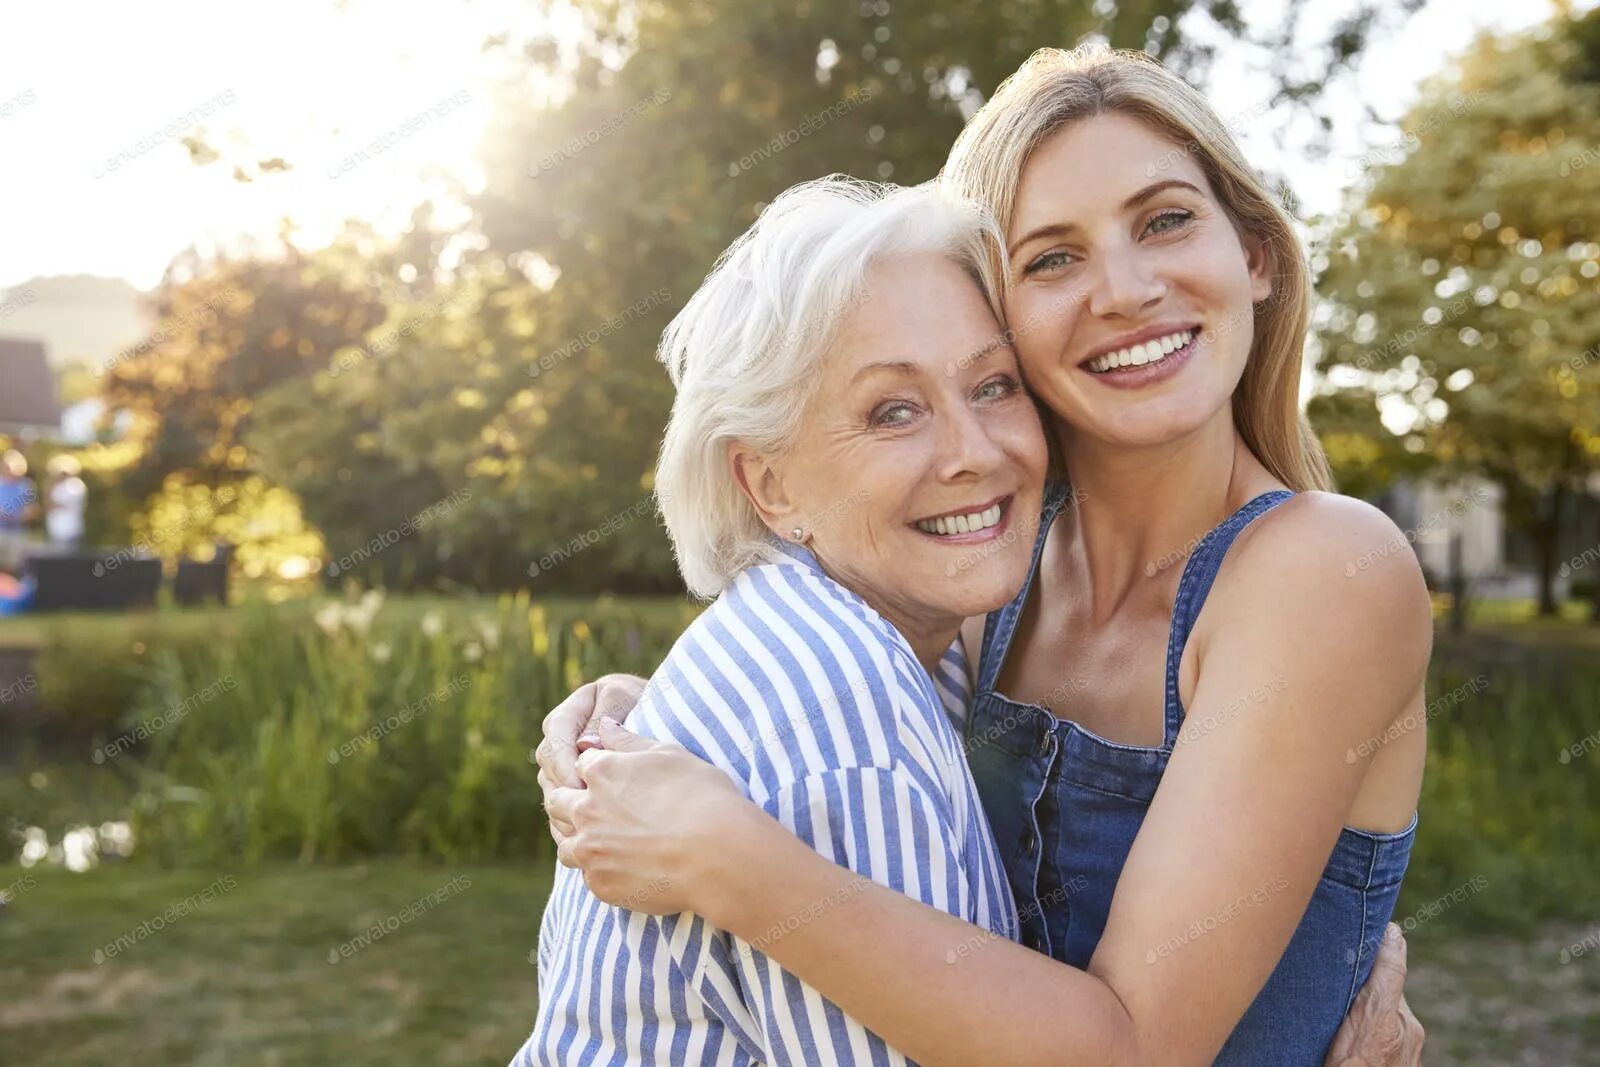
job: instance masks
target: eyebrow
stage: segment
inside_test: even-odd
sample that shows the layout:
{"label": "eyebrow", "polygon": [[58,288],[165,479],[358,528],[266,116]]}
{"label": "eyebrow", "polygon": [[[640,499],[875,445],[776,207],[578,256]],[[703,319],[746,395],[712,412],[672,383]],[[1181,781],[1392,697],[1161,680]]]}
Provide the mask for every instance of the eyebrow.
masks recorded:
{"label": "eyebrow", "polygon": [[[1201,190],[1190,182],[1174,178],[1153,183],[1143,188],[1125,200],[1119,209],[1126,210],[1136,207],[1162,192],[1172,188],[1182,188],[1201,196]],[[1046,236],[1063,235],[1073,231],[1078,227],[1072,223],[1053,223],[1036,228],[1014,242],[1007,248],[1008,254],[1014,254],[1017,249],[1036,239]]]}
{"label": "eyebrow", "polygon": [[916,374],[919,370],[916,364],[909,361],[878,361],[863,366],[851,377],[851,385],[872,372],[886,370],[901,374]]}

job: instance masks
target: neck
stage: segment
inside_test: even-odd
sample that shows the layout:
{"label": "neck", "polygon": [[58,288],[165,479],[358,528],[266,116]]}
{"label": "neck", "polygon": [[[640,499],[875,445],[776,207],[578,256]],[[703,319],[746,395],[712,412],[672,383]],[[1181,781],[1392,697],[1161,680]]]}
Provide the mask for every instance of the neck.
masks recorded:
{"label": "neck", "polygon": [[1139,449],[1076,437],[1066,425],[1055,427],[1077,500],[1064,515],[1051,549],[1072,565],[1072,572],[1085,577],[1095,619],[1107,618],[1138,589],[1148,589],[1150,580],[1171,577],[1173,581],[1200,538],[1251,496],[1279,485],[1247,448],[1235,429],[1230,408],[1225,408],[1185,438]]}
{"label": "neck", "polygon": [[931,677],[945,654],[960,633],[962,619],[926,627],[916,632],[899,621],[891,619],[891,623],[908,642],[918,660]]}

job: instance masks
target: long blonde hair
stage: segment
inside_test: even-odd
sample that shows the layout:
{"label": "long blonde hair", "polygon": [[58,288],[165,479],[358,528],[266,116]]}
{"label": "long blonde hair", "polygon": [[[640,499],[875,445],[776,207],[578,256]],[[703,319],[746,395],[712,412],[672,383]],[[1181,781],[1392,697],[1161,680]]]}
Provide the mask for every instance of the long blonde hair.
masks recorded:
{"label": "long blonde hair", "polygon": [[961,132],[939,179],[987,207],[1009,233],[1016,192],[1029,154],[1052,134],[1070,123],[1107,112],[1132,116],[1175,143],[1179,152],[1192,153],[1238,231],[1263,242],[1275,270],[1273,296],[1255,306],[1253,340],[1244,374],[1233,396],[1234,423],[1249,449],[1275,477],[1294,490],[1331,489],[1332,481],[1324,452],[1300,409],[1299,392],[1308,316],[1309,275],[1291,217],[1248,164],[1222,121],[1201,94],[1145,54],[1097,47],[1038,50],[1004,82]]}

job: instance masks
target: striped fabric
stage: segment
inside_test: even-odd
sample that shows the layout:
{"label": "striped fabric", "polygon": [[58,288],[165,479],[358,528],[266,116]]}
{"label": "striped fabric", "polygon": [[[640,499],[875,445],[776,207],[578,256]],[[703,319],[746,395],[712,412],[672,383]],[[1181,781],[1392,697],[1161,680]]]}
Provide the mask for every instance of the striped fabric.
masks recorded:
{"label": "striped fabric", "polygon": [[[973,938],[1017,936],[1018,920],[1005,876],[951,720],[964,716],[970,683],[957,641],[931,680],[901,636],[860,598],[826,576],[809,551],[785,543],[788,559],[747,569],[683,634],[649,684],[628,724],[643,735],[675,741],[726,771],[753,801],[829,859],[976,925]],[[903,1064],[906,1058],[763,954],[761,946],[809,916],[791,916],[749,944],[689,913],[657,918],[602,904],[587,891],[580,874],[559,866],[539,939],[539,1014],[532,1034],[514,1064]],[[841,901],[817,901],[808,915],[817,915]]]}

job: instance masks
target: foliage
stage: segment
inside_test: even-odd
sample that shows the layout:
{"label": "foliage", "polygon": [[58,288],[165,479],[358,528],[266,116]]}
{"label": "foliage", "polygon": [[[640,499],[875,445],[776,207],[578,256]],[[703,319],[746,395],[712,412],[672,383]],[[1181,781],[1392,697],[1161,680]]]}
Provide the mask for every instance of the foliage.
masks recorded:
{"label": "foliage", "polygon": [[[1313,405],[1313,419],[1342,437],[1330,449],[1341,473],[1370,483],[1418,469],[1418,458],[1445,474],[1471,471],[1506,486],[1509,520],[1552,540],[1555,530],[1546,493],[1580,491],[1600,468],[1600,156],[1600,86],[1574,79],[1583,62],[1582,27],[1593,37],[1594,12],[1581,22],[1558,21],[1522,36],[1480,39],[1454,72],[1431,86],[1405,122],[1403,139],[1366,157],[1371,177],[1357,189],[1358,206],[1329,237],[1319,289],[1329,301],[1321,333],[1324,371],[1348,393]],[[1379,410],[1401,438],[1376,426]],[[1546,579],[1555,559],[1546,551]]]}
{"label": "foliage", "polygon": [[543,855],[549,849],[529,760],[542,714],[583,679],[610,669],[650,670],[694,611],[687,603],[637,606],[604,601],[552,613],[524,596],[502,598],[491,611],[414,616],[387,611],[376,593],[356,603],[327,602],[312,618],[263,607],[242,613],[236,638],[212,645],[203,659],[167,657],[129,718],[150,724],[148,744],[127,754],[151,772],[133,820],[140,850],[163,860],[212,861],[228,857],[330,861],[397,853],[457,860]]}

